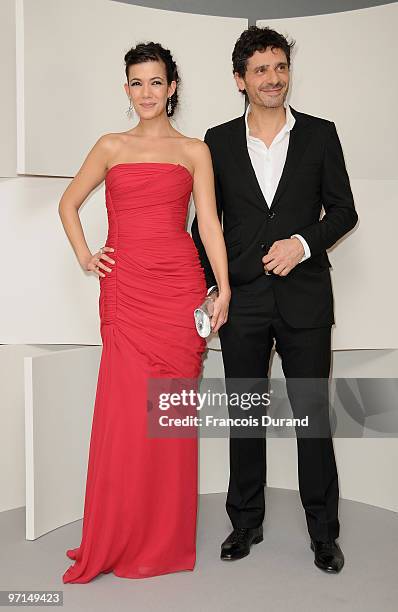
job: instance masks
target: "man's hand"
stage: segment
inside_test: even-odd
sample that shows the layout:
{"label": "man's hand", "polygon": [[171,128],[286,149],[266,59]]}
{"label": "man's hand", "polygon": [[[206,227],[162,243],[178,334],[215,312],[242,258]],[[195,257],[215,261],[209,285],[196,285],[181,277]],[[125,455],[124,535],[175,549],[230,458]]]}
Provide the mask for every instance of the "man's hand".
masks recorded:
{"label": "man's hand", "polygon": [[296,236],[292,238],[275,241],[267,253],[262,259],[264,266],[264,270],[268,271],[280,276],[286,276],[301,260],[304,254],[304,248],[301,242]]}

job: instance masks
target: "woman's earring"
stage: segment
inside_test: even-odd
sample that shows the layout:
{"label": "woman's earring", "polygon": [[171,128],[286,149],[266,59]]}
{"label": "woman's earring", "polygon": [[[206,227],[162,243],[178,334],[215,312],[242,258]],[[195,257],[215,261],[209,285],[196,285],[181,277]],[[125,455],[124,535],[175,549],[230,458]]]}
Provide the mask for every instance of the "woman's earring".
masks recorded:
{"label": "woman's earring", "polygon": [[168,98],[167,111],[167,113],[170,117],[172,110],[172,108],[171,97]]}
{"label": "woman's earring", "polygon": [[131,102],[131,98],[129,98],[130,103],[129,106],[128,111],[127,109],[126,113],[129,119],[130,118],[134,115],[134,107],[133,107]]}

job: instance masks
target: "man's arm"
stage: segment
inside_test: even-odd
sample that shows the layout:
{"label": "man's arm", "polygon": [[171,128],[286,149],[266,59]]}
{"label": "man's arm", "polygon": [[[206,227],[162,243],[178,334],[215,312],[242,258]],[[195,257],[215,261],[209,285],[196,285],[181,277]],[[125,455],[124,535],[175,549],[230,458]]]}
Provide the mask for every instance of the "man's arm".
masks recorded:
{"label": "man's arm", "polygon": [[312,256],[319,254],[329,248],[356,225],[358,217],[355,207],[349,179],[346,168],[342,149],[335,125],[331,121],[325,147],[321,181],[321,195],[325,214],[320,221],[305,228],[300,228],[300,234],[308,244]]}
{"label": "man's arm", "polygon": [[[191,226],[191,234],[199,254],[201,264],[204,269],[207,287],[210,291],[213,285],[217,287],[217,283],[200,236],[198,227],[197,214],[195,216]],[[221,224],[222,216],[222,203],[221,194],[216,173],[215,174],[215,189],[217,212],[218,217]],[[211,145],[211,138],[209,135],[209,130],[207,130],[204,140],[209,147],[213,162],[213,170],[214,168],[214,164],[213,153]]]}

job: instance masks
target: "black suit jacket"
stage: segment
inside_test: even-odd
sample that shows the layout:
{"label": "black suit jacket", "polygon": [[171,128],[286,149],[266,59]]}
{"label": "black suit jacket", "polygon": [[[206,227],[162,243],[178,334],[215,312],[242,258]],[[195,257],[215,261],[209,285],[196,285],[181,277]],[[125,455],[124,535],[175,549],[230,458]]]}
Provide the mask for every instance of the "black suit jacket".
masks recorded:
{"label": "black suit jacket", "polygon": [[[299,233],[306,239],[311,251],[311,257],[298,265],[285,277],[273,275],[272,280],[278,309],[287,323],[296,328],[329,326],[334,323],[332,287],[329,268],[331,264],[325,251],[356,225],[358,219],[340,142],[333,122],[290,109],[296,120],[290,134],[289,145],[284,169],[271,206],[267,205],[258,182],[248,153],[244,115],[208,130],[204,138],[210,149],[214,172],[218,216],[222,222],[229,264],[230,287],[249,283],[264,273],[262,243],[269,247],[277,240],[289,238],[293,233]],[[191,230],[204,270],[208,287],[217,284],[199,234],[196,215]],[[322,206],[326,214],[320,220]]]}

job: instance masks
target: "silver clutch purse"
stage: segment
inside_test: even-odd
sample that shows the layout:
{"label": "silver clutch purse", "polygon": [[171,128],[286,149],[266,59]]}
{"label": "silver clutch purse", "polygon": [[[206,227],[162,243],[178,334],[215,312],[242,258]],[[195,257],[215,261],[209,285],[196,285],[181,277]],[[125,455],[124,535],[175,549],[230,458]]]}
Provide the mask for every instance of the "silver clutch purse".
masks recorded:
{"label": "silver clutch purse", "polygon": [[211,297],[206,297],[203,303],[194,310],[194,317],[196,328],[198,333],[201,337],[205,338],[210,335],[211,331],[211,318],[213,313],[214,307],[214,301]]}

